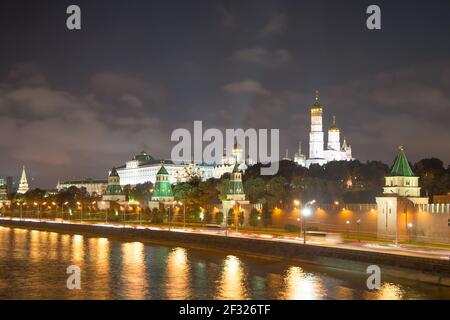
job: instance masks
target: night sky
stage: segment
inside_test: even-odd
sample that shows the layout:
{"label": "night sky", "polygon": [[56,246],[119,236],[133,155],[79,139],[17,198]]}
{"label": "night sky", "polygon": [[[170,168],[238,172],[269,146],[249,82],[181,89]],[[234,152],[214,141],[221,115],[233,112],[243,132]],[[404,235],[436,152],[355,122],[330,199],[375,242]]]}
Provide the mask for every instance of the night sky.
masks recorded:
{"label": "night sky", "polygon": [[[332,115],[336,115],[338,125],[352,147],[354,157],[360,160],[381,160],[392,165],[399,144],[404,144],[410,162],[432,156],[441,158],[447,166],[450,159],[450,1],[300,1],[261,0],[211,1],[190,0],[178,1],[78,1],[32,1],[2,0],[0,8],[0,174],[19,176],[22,164],[27,166],[32,187],[54,188],[58,180],[89,177],[105,179],[109,168],[122,164],[143,149],[157,158],[169,158],[172,145],[170,134],[175,128],[191,128],[194,120],[202,120],[205,128],[280,128],[280,155],[288,147],[292,157],[300,139],[304,146],[303,154],[308,154],[309,110],[316,89],[320,90],[324,111],[325,130],[329,127]],[[82,9],[82,31],[69,31],[66,27],[66,7],[77,3]],[[382,9],[382,31],[369,31],[366,27],[366,7],[377,3]]]}

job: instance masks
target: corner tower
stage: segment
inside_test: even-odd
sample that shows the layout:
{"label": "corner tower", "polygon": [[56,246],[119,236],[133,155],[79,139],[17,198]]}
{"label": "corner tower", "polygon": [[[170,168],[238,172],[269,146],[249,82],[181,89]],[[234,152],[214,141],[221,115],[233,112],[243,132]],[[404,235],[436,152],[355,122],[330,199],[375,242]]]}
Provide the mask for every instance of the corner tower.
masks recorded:
{"label": "corner tower", "polygon": [[395,195],[403,197],[406,197],[414,203],[417,199],[421,204],[423,201],[420,197],[419,177],[414,175],[413,171],[412,171],[405,154],[403,146],[399,146],[399,153],[392,168],[390,176],[385,177],[385,185],[383,189],[383,195]]}

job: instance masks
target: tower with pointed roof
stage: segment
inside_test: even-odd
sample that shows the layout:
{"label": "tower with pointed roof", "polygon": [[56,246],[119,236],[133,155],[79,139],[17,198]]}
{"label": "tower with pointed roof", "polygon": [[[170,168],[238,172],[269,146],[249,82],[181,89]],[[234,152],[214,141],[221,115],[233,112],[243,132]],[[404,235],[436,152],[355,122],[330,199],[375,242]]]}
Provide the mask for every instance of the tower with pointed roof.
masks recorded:
{"label": "tower with pointed roof", "polygon": [[238,164],[236,163],[231,174],[226,195],[226,199],[222,200],[222,210],[225,216],[224,223],[228,220],[230,212],[233,212],[235,223],[237,215],[241,212],[244,214],[244,225],[249,221],[249,214],[251,209],[250,202],[246,200],[246,196],[244,190],[242,179],[242,173],[240,169]]}
{"label": "tower with pointed roof", "polygon": [[385,185],[383,189],[383,194],[388,195],[396,195],[411,198],[420,197],[419,177],[415,176],[410,166],[405,154],[403,146],[400,146],[398,155],[392,168],[391,172],[389,176],[385,177]]}
{"label": "tower with pointed roof", "polygon": [[420,197],[419,177],[415,176],[409,164],[405,154],[404,147],[400,145],[399,151],[389,176],[385,177],[385,185],[383,189],[383,196],[376,197],[377,209],[377,231],[378,237],[391,239],[396,241],[401,240],[406,238],[408,234],[408,223],[412,222],[414,211],[417,205],[428,204],[428,197]]}
{"label": "tower with pointed roof", "polygon": [[236,163],[230,177],[227,193],[226,198],[227,196],[227,200],[236,200],[234,201],[240,200],[244,201],[245,199],[245,195],[242,180],[242,174],[239,169],[238,164]]}
{"label": "tower with pointed roof", "polygon": [[105,192],[103,196],[102,195],[102,200],[107,201],[114,201],[118,202],[127,200],[126,199],[126,197],[124,193],[120,184],[120,177],[115,167],[113,167],[110,172],[108,178],[108,184]]}
{"label": "tower with pointed roof", "polygon": [[153,193],[151,199],[152,201],[165,202],[173,202],[174,198],[170,181],[169,180],[169,174],[165,168],[163,163],[161,163],[161,167],[157,173],[156,180]]}
{"label": "tower with pointed roof", "polygon": [[28,185],[26,173],[25,166],[23,166],[23,168],[20,181],[19,183],[19,187],[17,191],[18,194],[25,194],[29,189],[29,185]]}

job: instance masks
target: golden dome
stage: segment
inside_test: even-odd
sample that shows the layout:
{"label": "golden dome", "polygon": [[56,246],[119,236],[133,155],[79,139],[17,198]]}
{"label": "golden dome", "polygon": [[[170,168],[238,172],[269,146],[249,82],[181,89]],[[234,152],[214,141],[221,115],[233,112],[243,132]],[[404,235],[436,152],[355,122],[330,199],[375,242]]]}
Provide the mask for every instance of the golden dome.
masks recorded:
{"label": "golden dome", "polygon": [[311,113],[314,114],[321,113],[322,111],[322,107],[319,100],[319,92],[320,91],[316,90],[316,94],[314,103],[311,107]]}
{"label": "golden dome", "polygon": [[329,130],[329,131],[334,132],[338,132],[341,130],[337,127],[336,122],[336,118],[334,115],[333,118],[332,124]]}

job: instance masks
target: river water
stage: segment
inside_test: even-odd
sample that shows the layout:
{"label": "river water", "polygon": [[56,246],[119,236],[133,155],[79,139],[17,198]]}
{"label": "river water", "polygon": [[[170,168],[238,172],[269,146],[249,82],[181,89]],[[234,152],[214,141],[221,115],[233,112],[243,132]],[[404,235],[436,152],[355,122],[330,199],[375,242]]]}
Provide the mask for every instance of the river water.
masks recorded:
{"label": "river water", "polygon": [[[244,256],[189,249],[145,244],[138,242],[124,242],[103,238],[4,227],[0,227],[0,299],[437,299],[450,299],[450,289],[448,288],[391,278],[383,279],[381,289],[370,292],[366,287],[367,274],[345,271],[311,265],[252,258]],[[81,268],[81,290],[68,290],[67,285],[67,268],[73,264]]]}

